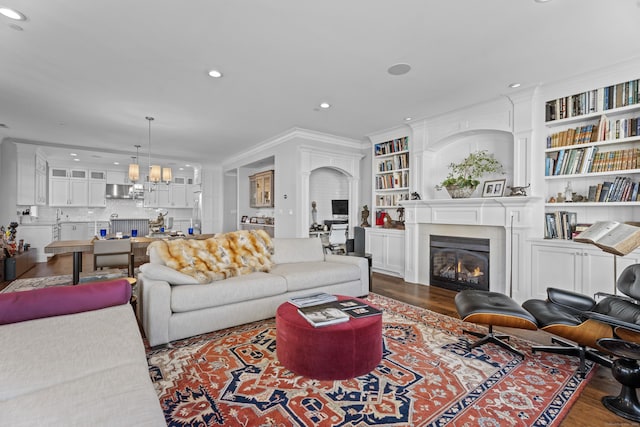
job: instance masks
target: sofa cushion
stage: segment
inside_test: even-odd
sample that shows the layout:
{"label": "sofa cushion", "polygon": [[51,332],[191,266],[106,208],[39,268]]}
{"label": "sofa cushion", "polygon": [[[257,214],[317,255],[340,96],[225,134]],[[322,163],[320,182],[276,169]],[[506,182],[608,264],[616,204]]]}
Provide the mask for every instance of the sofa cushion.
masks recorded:
{"label": "sofa cushion", "polygon": [[144,346],[133,311],[128,304],[80,313],[39,319],[0,326],[0,413],[0,424],[15,426],[46,425],[82,425],[89,424],[97,426],[116,425],[164,425],[164,416],[149,376]]}
{"label": "sofa cushion", "polygon": [[0,326],[0,377],[3,381],[0,385],[0,401],[82,378],[107,370],[131,364],[145,364],[146,358],[143,343],[132,308],[128,304],[80,313],[39,319]]}
{"label": "sofa cushion", "polygon": [[131,286],[126,279],[115,280],[71,286],[56,286],[25,291],[4,293],[0,295],[0,324],[6,324],[54,316],[84,312],[128,303],[131,296]]}
{"label": "sofa cushion", "polygon": [[165,265],[161,264],[146,263],[140,266],[139,270],[143,273],[146,278],[153,280],[163,280],[173,285],[200,284],[197,280],[191,276],[182,273]]}
{"label": "sofa cushion", "polygon": [[315,262],[324,261],[324,252],[321,239],[317,238],[273,238],[274,252],[271,260],[276,264],[292,263]]}
{"label": "sofa cushion", "polygon": [[287,289],[286,281],[281,276],[260,272],[205,284],[176,286],[172,287],[171,298],[171,312],[184,312],[213,307],[277,295],[285,293]]}
{"label": "sofa cushion", "polygon": [[360,268],[356,265],[322,261],[322,262],[291,263],[283,264],[278,264],[271,270],[271,274],[282,276],[287,281],[287,290],[289,292],[354,281],[360,280],[361,276]]}

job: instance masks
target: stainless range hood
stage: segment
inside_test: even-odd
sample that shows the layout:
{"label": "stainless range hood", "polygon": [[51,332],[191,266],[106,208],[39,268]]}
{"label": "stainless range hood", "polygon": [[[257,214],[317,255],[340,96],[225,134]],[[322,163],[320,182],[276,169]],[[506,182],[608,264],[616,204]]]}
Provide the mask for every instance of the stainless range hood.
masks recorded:
{"label": "stainless range hood", "polygon": [[143,190],[136,188],[137,186],[125,184],[106,184],[106,193],[105,197],[108,199],[127,199],[140,198],[143,194]]}

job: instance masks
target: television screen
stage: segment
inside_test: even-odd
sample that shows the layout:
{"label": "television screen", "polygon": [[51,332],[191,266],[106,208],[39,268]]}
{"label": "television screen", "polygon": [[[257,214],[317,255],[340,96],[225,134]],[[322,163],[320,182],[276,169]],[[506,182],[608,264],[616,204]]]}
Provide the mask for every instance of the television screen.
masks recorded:
{"label": "television screen", "polygon": [[332,200],[332,215],[348,215],[348,200],[343,200],[340,199],[336,200]]}

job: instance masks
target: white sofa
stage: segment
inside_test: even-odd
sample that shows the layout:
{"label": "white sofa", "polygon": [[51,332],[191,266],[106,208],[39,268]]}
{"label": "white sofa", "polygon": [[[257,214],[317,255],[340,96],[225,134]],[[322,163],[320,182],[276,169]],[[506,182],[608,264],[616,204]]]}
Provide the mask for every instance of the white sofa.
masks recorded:
{"label": "white sofa", "polygon": [[274,253],[272,259],[275,264],[269,273],[259,272],[204,284],[196,284],[194,279],[165,266],[151,247],[149,253],[150,263],[141,266],[138,278],[139,305],[142,324],[150,345],[155,346],[168,343],[175,340],[275,316],[277,307],[292,297],[313,293],[318,291],[355,297],[368,295],[369,289],[369,278],[368,263],[366,258],[325,254],[319,238],[273,238]]}
{"label": "white sofa", "polygon": [[[0,325],[0,425],[5,426],[153,426],[162,426],[166,424],[157,396],[150,379],[143,341],[131,306],[126,297],[116,305],[68,314],[61,314]],[[33,306],[45,302],[46,307],[35,309],[40,311],[73,305],[68,302],[75,297],[68,292],[55,293],[48,292],[37,302],[26,291],[13,293],[16,300],[10,301],[12,295],[0,294],[3,309],[9,308],[34,313]],[[86,294],[83,298],[95,299],[94,295]],[[59,288],[82,288],[89,285]],[[64,307],[59,313],[69,309]]]}

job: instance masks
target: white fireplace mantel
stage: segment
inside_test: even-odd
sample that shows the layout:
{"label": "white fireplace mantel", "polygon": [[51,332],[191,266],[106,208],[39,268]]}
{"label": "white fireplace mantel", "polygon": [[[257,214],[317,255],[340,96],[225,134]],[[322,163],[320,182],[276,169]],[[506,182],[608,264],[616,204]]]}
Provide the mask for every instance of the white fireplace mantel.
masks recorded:
{"label": "white fireplace mantel", "polygon": [[[468,225],[510,227],[529,227],[532,223],[531,211],[526,209],[527,205],[541,199],[537,197],[503,197],[499,198],[471,198],[449,199],[418,200],[404,201],[400,203],[405,209],[405,224],[435,224]],[[513,215],[513,222],[510,221]]]}
{"label": "white fireplace mantel", "polygon": [[519,287],[522,282],[521,272],[518,267],[526,254],[525,243],[538,216],[535,207],[540,205],[541,197],[515,197],[415,200],[401,202],[405,210],[405,281],[429,285],[429,242],[431,234],[438,234],[471,237],[489,238],[491,247],[490,261],[491,265],[490,280],[490,290],[509,294],[518,300],[520,295],[525,295]]}

